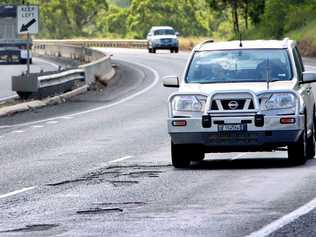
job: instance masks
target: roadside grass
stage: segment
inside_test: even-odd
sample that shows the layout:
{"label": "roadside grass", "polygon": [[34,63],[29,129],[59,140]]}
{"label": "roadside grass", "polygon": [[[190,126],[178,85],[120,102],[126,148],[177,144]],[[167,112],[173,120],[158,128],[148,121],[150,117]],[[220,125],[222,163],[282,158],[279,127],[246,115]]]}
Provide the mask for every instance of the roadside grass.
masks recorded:
{"label": "roadside grass", "polygon": [[195,46],[207,40],[213,39],[212,38],[211,36],[210,38],[204,37],[181,37],[179,38],[180,48],[181,50],[188,51],[192,50]]}
{"label": "roadside grass", "polygon": [[291,38],[296,39],[299,43],[299,47],[302,54],[303,55],[307,57],[316,57],[316,20],[314,20],[299,29],[296,30],[288,33],[287,35]]}

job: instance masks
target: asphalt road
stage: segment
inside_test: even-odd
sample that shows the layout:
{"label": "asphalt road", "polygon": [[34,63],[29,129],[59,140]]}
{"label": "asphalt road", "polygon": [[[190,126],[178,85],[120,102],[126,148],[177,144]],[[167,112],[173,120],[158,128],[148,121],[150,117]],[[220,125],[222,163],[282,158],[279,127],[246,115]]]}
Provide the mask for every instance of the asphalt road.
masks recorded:
{"label": "asphalt road", "polygon": [[[307,203],[316,197],[316,160],[308,161],[305,166],[295,167],[288,167],[285,161],[287,152],[261,153],[240,153],[208,154],[204,162],[194,164],[188,170],[176,170],[171,166],[169,140],[166,127],[167,107],[167,97],[175,90],[162,87],[160,78],[166,75],[181,74],[188,58],[187,52],[174,55],[166,53],[151,55],[142,50],[104,49],[114,54],[113,58],[118,66],[116,78],[104,90],[90,91],[86,94],[74,98],[67,103],[0,119],[0,236],[246,236],[256,231]],[[273,236],[299,236],[293,229],[302,235],[313,232],[314,212],[273,232]],[[309,59],[308,64],[316,66],[315,62]]]}
{"label": "asphalt road", "polygon": [[[21,73],[26,71],[26,65],[16,64],[14,64],[0,63],[1,78],[0,81],[0,101],[11,97],[16,96],[16,94],[11,88],[11,77],[13,76],[20,75]],[[33,58],[33,63],[30,67],[31,72],[38,72],[42,70],[47,71],[55,70],[59,67],[58,66],[45,60],[44,60],[37,58]]]}

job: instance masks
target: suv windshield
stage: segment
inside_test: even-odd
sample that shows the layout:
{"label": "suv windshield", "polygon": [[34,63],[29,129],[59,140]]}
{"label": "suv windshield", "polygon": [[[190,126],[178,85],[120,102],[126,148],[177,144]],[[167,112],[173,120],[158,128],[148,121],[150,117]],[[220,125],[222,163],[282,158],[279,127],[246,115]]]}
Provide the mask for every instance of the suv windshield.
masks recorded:
{"label": "suv windshield", "polygon": [[170,29],[158,29],[160,30],[156,30],[154,31],[154,35],[175,35],[175,31]]}
{"label": "suv windshield", "polygon": [[240,82],[259,82],[292,80],[292,73],[288,54],[286,49],[245,49],[239,50],[230,50],[208,51],[199,52],[195,53],[193,60],[192,60],[185,80],[190,83],[217,83]]}

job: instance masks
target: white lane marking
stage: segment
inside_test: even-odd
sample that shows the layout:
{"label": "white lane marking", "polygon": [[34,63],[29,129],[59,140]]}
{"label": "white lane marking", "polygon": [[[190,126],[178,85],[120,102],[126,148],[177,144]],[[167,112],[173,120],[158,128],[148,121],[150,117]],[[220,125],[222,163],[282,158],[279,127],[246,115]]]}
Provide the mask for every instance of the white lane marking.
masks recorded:
{"label": "white lane marking", "polygon": [[242,153],[240,154],[239,154],[231,158],[231,160],[236,160],[247,154],[248,153]]}
{"label": "white lane marking", "polygon": [[41,125],[33,125],[32,128],[43,128],[45,126]]}
{"label": "white lane marking", "polygon": [[47,60],[46,60],[36,57],[36,61],[41,61],[41,62],[49,65],[57,69],[59,68],[59,65],[56,64]]}
{"label": "white lane marking", "polygon": [[[31,187],[25,188],[15,191],[2,195],[0,195],[0,199],[6,198],[12,196],[25,192],[32,190],[38,187],[36,186]],[[110,164],[119,162],[129,159],[133,158],[133,156],[127,156],[114,160],[104,163],[106,164]]]}
{"label": "white lane marking", "polygon": [[14,130],[16,131],[12,131],[12,133],[24,133],[24,130]]}
{"label": "white lane marking", "polygon": [[2,195],[0,195],[0,199],[6,198],[12,196],[25,192],[32,190],[36,188],[36,186],[32,187],[25,188],[15,191]]}
{"label": "white lane marking", "polygon": [[99,167],[93,167],[93,168],[88,171],[91,172],[92,172],[97,170],[108,166],[114,163],[120,162],[126,160],[133,158],[133,156],[127,155],[129,156],[125,156],[121,158],[110,161],[100,163],[98,166]]}
{"label": "white lane marking", "polygon": [[133,156],[127,156],[114,160],[108,162],[106,162],[110,164],[119,162],[129,159],[133,158]]}
{"label": "white lane marking", "polygon": [[53,120],[51,121],[47,121],[46,124],[57,124],[59,122],[57,121]]}
{"label": "white lane marking", "polygon": [[60,118],[60,119],[69,120],[74,118],[69,116],[65,116]]}
{"label": "white lane marking", "polygon": [[310,212],[316,208],[316,198],[313,200],[297,209],[290,213],[271,223],[261,229],[246,236],[247,237],[264,237],[269,235],[294,221],[300,217]]}
{"label": "white lane marking", "polygon": [[[13,125],[6,125],[0,126],[0,129],[9,128],[20,127],[27,126],[39,123],[43,123],[48,121],[61,119],[62,118],[66,116],[67,117],[75,117],[81,115],[99,111],[101,110],[108,109],[117,105],[121,104],[145,93],[153,88],[159,81],[159,73],[154,69],[146,65],[137,63],[133,63],[127,62],[131,64],[132,64],[145,68],[153,73],[155,78],[153,82],[147,87],[142,90],[111,104],[110,104],[103,106],[97,107],[93,109],[88,110],[79,112],[78,113],[70,114],[62,116],[54,117],[42,120],[24,123]],[[128,62],[125,60],[121,60],[119,61],[123,61]]]}

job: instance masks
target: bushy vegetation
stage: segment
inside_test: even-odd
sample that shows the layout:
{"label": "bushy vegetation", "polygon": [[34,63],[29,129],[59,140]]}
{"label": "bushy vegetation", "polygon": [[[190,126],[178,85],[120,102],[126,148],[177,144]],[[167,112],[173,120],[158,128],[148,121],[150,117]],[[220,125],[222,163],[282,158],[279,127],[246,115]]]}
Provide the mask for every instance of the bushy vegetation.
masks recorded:
{"label": "bushy vegetation", "polygon": [[[41,11],[41,38],[72,38],[76,37],[124,38],[130,38],[143,39],[152,25],[171,25],[184,37],[197,38],[231,39],[238,38],[240,32],[245,39],[268,38],[278,39],[288,36],[293,37],[313,47],[316,45],[316,21],[316,0],[171,0],[167,1],[147,0],[24,0],[24,3],[39,4]],[[1,4],[21,4],[23,0],[0,0]]]}

